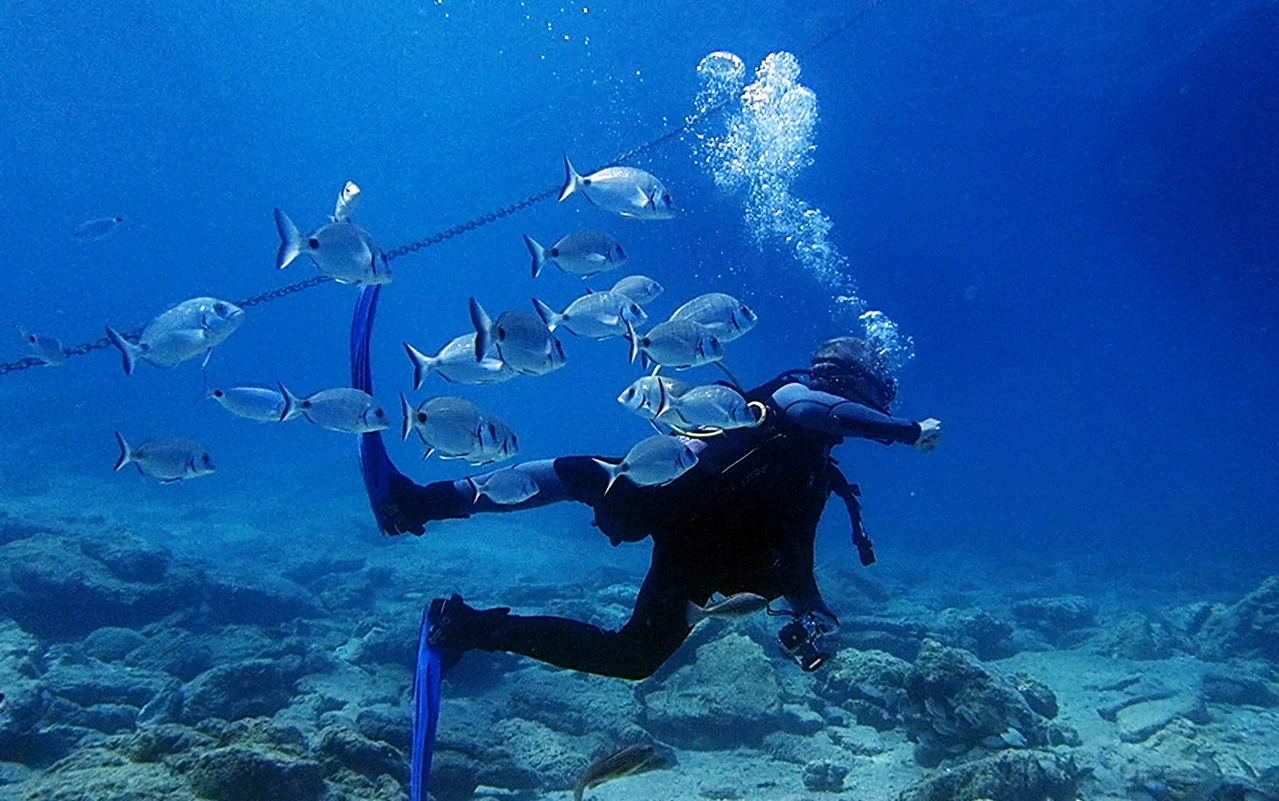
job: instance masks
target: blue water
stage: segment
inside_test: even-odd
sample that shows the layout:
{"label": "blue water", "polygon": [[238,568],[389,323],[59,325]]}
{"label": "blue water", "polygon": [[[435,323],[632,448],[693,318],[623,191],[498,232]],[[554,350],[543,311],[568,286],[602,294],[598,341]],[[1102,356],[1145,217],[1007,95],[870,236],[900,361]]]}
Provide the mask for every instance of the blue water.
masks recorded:
{"label": "blue water", "polygon": [[[1119,569],[1135,558],[1182,566],[1208,562],[1246,587],[1279,565],[1273,532],[1279,462],[1268,440],[1276,393],[1279,162],[1270,145],[1279,114],[1275,11],[1190,2],[1095,4],[1057,13],[1053,4],[884,2],[801,62],[801,79],[819,98],[815,150],[794,191],[833,220],[832,235],[866,304],[891,316],[917,353],[901,370],[900,415],[941,418],[948,438],[933,455],[863,443],[845,445],[840,458],[861,485],[881,558],[949,550],[1044,563],[1084,556]],[[364,189],[358,221],[389,249],[559,184],[564,150],[584,169],[669,130],[693,111],[697,62],[714,48],[737,52],[751,71],[770,51],[803,51],[863,7],[858,4],[744,2],[558,3],[259,3],[190,7],[141,2],[61,4],[23,0],[5,12],[0,154],[3,319],[76,343],[101,337],[103,324],[132,327],[185,298],[206,294],[234,300],[315,274],[308,261],[277,274],[271,207],[280,206],[304,228],[321,223],[346,179]],[[377,542],[349,438],[298,423],[271,428],[236,419],[205,401],[197,364],[124,376],[115,351],[98,351],[61,367],[2,375],[4,474],[52,504],[202,506],[234,520],[245,504],[291,505],[308,529]],[[748,383],[802,363],[813,345],[847,327],[830,316],[830,293],[775,240],[757,248],[742,221],[741,198],[725,194],[696,163],[688,135],[645,154],[637,163],[664,178],[682,212],[670,223],[612,219],[579,199],[550,201],[394,263],[399,276],[384,295],[373,359],[379,398],[393,416],[412,377],[400,341],[431,351],[467,329],[466,297],[476,294],[490,311],[527,306],[530,295],[564,306],[584,283],[554,270],[531,281],[521,233],[549,241],[579,225],[608,226],[632,255],[627,268],[665,283],[655,316],[702,291],[730,291],[760,313],[759,328],[730,348],[729,365]],[[468,395],[512,423],[529,459],[571,452],[619,453],[649,430],[612,400],[638,374],[621,343],[566,339],[569,366],[554,375],[485,388],[428,387]],[[243,328],[212,356],[210,375],[220,383],[283,381],[298,393],[346,383],[346,335],[356,290],[331,284],[251,310]],[[207,443],[220,474],[176,487],[153,487],[131,472],[112,474],[115,429],[133,439],[178,434]],[[392,453],[420,481],[462,475],[459,463],[417,462],[417,448],[394,443]],[[84,219],[117,213],[131,221],[106,241],[84,244],[70,234]],[[337,497],[350,515],[306,520],[307,503]]]}

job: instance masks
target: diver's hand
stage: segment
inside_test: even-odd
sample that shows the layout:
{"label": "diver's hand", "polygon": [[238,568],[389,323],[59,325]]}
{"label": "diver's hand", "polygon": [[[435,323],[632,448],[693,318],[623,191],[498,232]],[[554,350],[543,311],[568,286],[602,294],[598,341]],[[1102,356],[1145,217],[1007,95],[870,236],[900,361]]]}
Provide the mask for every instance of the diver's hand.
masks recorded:
{"label": "diver's hand", "polygon": [[423,535],[425,530],[424,521],[412,519],[406,515],[400,505],[393,501],[386,501],[374,509],[379,528],[383,533],[393,536],[405,533],[412,533],[418,536]]}
{"label": "diver's hand", "polygon": [[911,446],[915,449],[922,452],[932,451],[940,443],[944,436],[941,422],[934,418],[928,418],[918,423],[921,430],[919,437]]}

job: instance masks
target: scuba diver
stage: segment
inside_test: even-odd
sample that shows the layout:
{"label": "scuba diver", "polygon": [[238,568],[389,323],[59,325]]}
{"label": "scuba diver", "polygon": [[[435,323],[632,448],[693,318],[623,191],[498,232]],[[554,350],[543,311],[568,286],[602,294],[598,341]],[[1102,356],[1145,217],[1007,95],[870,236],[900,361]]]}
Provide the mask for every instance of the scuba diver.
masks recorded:
{"label": "scuba diver", "polygon": [[[837,631],[838,620],[821,598],[813,573],[815,530],[830,493],[845,500],[861,564],[874,562],[873,545],[862,528],[857,487],[846,480],[831,457],[831,449],[850,436],[931,451],[943,437],[939,420],[914,421],[890,416],[897,385],[874,350],[862,339],[841,336],[820,345],[813,354],[811,369],[789,371],[742,394],[766,408],[760,424],[689,442],[699,459],[691,470],[664,486],[639,486],[621,479],[607,490],[610,475],[589,456],[568,456],[514,466],[537,485],[536,495],[518,504],[500,505],[477,495],[473,480],[440,481],[420,486],[401,474],[389,460],[378,432],[363,435],[361,448],[364,476],[379,527],[387,534],[424,533],[426,523],[484,513],[509,513],[563,501],[578,501],[594,509],[594,523],[614,545],[653,538],[651,563],[629,621],[616,632],[560,617],[513,615],[508,608],[474,610],[457,595],[432,601],[426,613],[429,640],[445,671],[468,650],[515,652],[557,666],[613,677],[641,679],[652,675],[678,648],[693,628],[687,614],[689,601],[702,606],[715,594],[754,593],[770,601],[784,596],[792,619],[778,634],[783,648],[805,671],[815,670],[829,657],[823,641]],[[377,293],[375,286],[361,299],[352,333],[353,377],[356,386],[371,392],[367,348]]]}

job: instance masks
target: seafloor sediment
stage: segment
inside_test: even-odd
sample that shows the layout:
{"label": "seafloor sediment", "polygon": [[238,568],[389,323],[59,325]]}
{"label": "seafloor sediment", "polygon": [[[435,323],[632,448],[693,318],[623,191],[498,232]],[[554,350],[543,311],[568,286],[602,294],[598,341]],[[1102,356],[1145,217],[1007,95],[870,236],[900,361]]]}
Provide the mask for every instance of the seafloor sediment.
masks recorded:
{"label": "seafloor sediment", "polygon": [[[821,556],[820,584],[844,624],[837,658],[814,674],[803,674],[775,647],[776,618],[704,622],[656,677],[637,683],[575,674],[507,655],[469,654],[445,683],[433,793],[438,800],[572,798],[572,786],[591,760],[629,743],[654,742],[669,756],[669,767],[586,790],[590,799],[898,799],[902,801],[1062,799],[1279,800],[1279,576],[1216,594],[1131,567],[1120,589],[1071,563],[986,564],[955,555],[939,563],[884,543],[879,565],[863,571],[835,547]],[[379,538],[355,511],[328,517],[324,530],[282,534],[206,510],[175,521],[171,507],[126,522],[9,503],[0,530],[0,799],[123,801],[127,799],[401,799],[406,795],[410,680],[421,608],[430,595],[462,591],[470,601],[617,625],[625,619],[645,566],[643,547],[610,549],[580,519],[555,512],[432,526],[426,538]]]}

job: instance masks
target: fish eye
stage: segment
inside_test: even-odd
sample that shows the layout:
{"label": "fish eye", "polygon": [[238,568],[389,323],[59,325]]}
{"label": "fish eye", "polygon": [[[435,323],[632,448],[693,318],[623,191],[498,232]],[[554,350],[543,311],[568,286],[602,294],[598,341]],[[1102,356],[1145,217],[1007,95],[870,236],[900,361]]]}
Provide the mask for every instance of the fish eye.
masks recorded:
{"label": "fish eye", "polygon": [[219,314],[225,313],[227,310],[227,305],[224,303],[217,303],[214,307],[215,312]]}
{"label": "fish eye", "polygon": [[518,441],[516,436],[513,432],[510,437],[510,447],[514,449],[518,449]]}
{"label": "fish eye", "polygon": [[625,393],[623,397],[627,400],[629,400],[635,397],[636,390],[632,388],[628,388]]}
{"label": "fish eye", "polygon": [[553,247],[550,251],[550,256],[553,258],[559,256],[559,250],[557,247]]}
{"label": "fish eye", "polygon": [[672,199],[671,194],[667,193],[663,195],[663,202],[667,205],[672,205]]}
{"label": "fish eye", "polygon": [[416,415],[416,421],[419,423],[424,424],[427,418],[426,414],[422,412],[418,412]]}
{"label": "fish eye", "polygon": [[385,417],[385,413],[381,408],[375,410],[375,417],[380,419]]}
{"label": "fish eye", "polygon": [[222,398],[224,395],[224,391],[216,389],[211,392],[213,397],[218,398]]}
{"label": "fish eye", "polygon": [[202,455],[201,459],[201,463],[205,466],[212,466],[212,461],[210,456],[207,453]]}
{"label": "fish eye", "polygon": [[32,334],[27,334],[27,341],[32,344],[36,344],[37,340],[36,336]]}
{"label": "fish eye", "polygon": [[312,249],[318,248],[319,242],[317,238],[313,237],[308,239],[308,247]]}
{"label": "fish eye", "polygon": [[500,340],[504,340],[506,337],[506,329],[502,326],[497,326],[496,329],[497,338]]}

